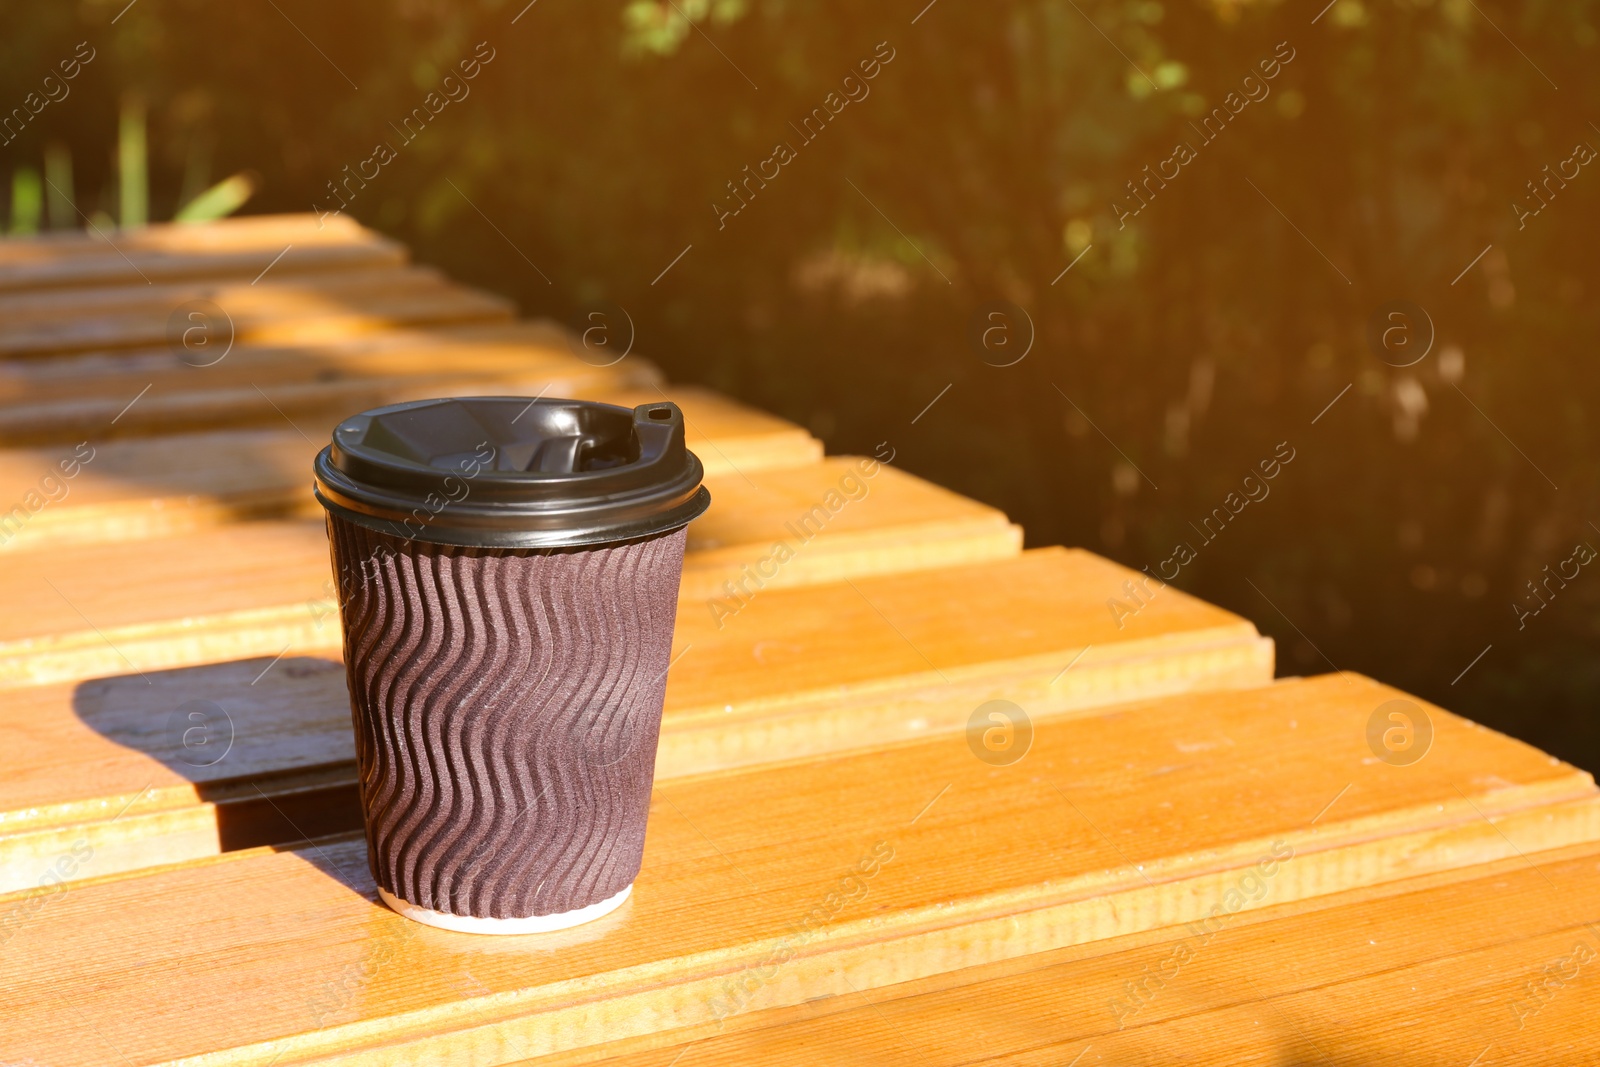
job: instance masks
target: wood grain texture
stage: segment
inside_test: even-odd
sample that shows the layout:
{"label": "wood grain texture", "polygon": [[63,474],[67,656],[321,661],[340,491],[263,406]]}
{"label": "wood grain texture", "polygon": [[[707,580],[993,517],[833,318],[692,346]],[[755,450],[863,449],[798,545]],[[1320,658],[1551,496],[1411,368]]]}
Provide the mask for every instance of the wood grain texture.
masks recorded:
{"label": "wood grain texture", "polygon": [[508,300],[448,282],[436,271],[415,266],[329,272],[325,274],[269,276],[256,285],[243,280],[205,280],[0,293],[0,358],[33,357],[84,350],[169,344],[180,349],[181,326],[174,332],[172,316],[195,301],[209,301],[225,314],[233,340],[266,343],[315,342],[409,325],[510,319],[514,310]]}
{"label": "wood grain texture", "polygon": [[[834,581],[866,574],[888,574],[1013,556],[1021,550],[1022,532],[999,511],[866,457],[832,457],[810,465],[774,469],[746,468],[706,479],[713,496],[713,508],[691,526],[681,597],[706,603],[706,615],[729,621],[755,596],[764,591]],[[720,446],[705,452],[727,462]]]}
{"label": "wood grain texture", "polygon": [[756,593],[735,616],[721,613],[726,602],[681,602],[667,713],[674,731],[662,740],[657,772],[672,776],[964,731],[975,708],[992,698],[1014,701],[1032,715],[1072,712],[1151,695],[1220,687],[1264,685],[1272,676],[1272,645],[1247,620],[1170,589],[1120,628],[1105,603],[1134,573],[1082,550],[1047,548],[1005,560]]}
{"label": "wood grain texture", "polygon": [[[313,424],[296,411],[297,429],[285,426],[285,415],[271,412],[281,429],[236,429],[0,450],[0,552],[165,536],[200,531],[245,520],[277,516],[313,517],[322,514],[308,490],[311,460],[328,439],[340,415]],[[782,514],[774,528],[818,502],[785,482],[742,475],[788,466],[809,466],[821,458],[821,444],[796,426],[699,389],[665,387],[692,422],[686,439],[712,477],[740,475],[718,494],[737,509],[762,508],[775,514],[799,491],[792,514]],[[620,383],[597,373],[594,380],[558,380],[562,395],[632,404],[661,398],[657,390],[617,392]],[[959,500],[955,495],[927,485],[929,498]],[[847,509],[840,526],[849,530],[861,509]]]}
{"label": "wood grain texture", "polygon": [[800,427],[699,388],[664,385],[652,364],[632,357],[613,366],[595,367],[573,356],[558,328],[546,322],[407,331],[366,342],[259,348],[240,346],[217,365],[201,368],[185,366],[170,352],[160,349],[123,360],[113,354],[0,365],[0,443],[12,445],[58,445],[204,429],[291,428],[307,442],[323,442],[337,422],[355,412],[382,405],[439,396],[484,395],[560,396],[601,399],[631,406],[668,397],[687,409],[690,447],[701,446],[708,469],[774,464],[799,451],[809,459],[821,457],[821,445]]}
{"label": "wood grain texture", "polygon": [[[1248,622],[1180,594],[1155,604],[1121,631],[1094,593],[1119,584],[1127,571],[1089,554],[1055,549],[979,565],[856,579],[851,583],[767,591],[720,629],[702,604],[681,604],[657,762],[659,780],[935,736],[962,737],[977,706],[991,699],[1014,700],[1032,717],[1074,714],[1154,694],[1266,684],[1272,675],[1271,645]],[[253,658],[15,689],[0,706],[0,727],[11,743],[0,755],[0,887],[26,883],[37,861],[58,851],[63,835],[88,837],[108,871],[211,854],[228,845],[232,821],[278,791],[333,790],[355,781],[348,701],[338,661],[313,649],[337,646],[337,621],[325,604],[304,620],[314,642],[261,649]],[[181,711],[196,700],[204,716],[187,749]],[[354,823],[353,795],[329,800],[346,827]]]}
{"label": "wood grain texture", "polygon": [[0,406],[13,430],[24,425],[14,407],[46,404],[53,419],[69,419],[94,430],[85,420],[99,412],[106,422],[126,405],[133,394],[149,385],[154,394],[201,403],[213,394],[254,386],[285,395],[292,405],[304,391],[322,385],[330,402],[338,402],[340,389],[382,380],[514,375],[520,365],[528,375],[542,370],[604,372],[607,380],[628,379],[640,385],[659,384],[660,377],[646,361],[634,357],[604,368],[577,359],[567,331],[547,320],[399,328],[369,335],[300,344],[270,345],[238,340],[219,361],[199,367],[200,358],[165,343],[114,351],[89,352],[25,361],[0,362]]}
{"label": "wood grain texture", "polygon": [[[376,234],[348,216],[332,215],[320,219],[315,213],[244,214],[201,224],[155,223],[118,233],[115,247],[128,251],[202,255],[214,249],[242,247],[279,248],[285,243],[350,243],[368,239]],[[0,245],[0,265],[42,267],[59,261],[74,262],[79,257],[96,258],[112,248],[104,236],[83,229],[7,237]]]}
{"label": "wood grain texture", "polygon": [[[141,669],[260,651],[278,635],[297,634],[335,608],[325,529],[319,519],[244,524],[163,538],[38,549],[28,553],[29,565],[0,575],[0,598],[35,605],[27,615],[0,616],[0,683],[42,682],[116,670],[116,662]],[[760,584],[796,584],[936,563],[968,562],[1015,554],[1021,537],[999,512],[875,463],[870,480],[855,473],[853,461],[841,460],[788,471],[741,473],[710,478],[714,515],[697,521],[690,547],[694,562],[683,595],[713,619],[737,612],[742,600],[720,594],[737,579],[748,597],[758,588],[742,577],[747,568],[760,568],[779,540],[793,543],[793,559],[770,565],[776,572]],[[810,539],[801,541],[797,524],[808,500],[820,501],[852,477],[862,495],[802,527]],[[329,639],[284,638],[301,647],[328,647]]]}
{"label": "wood grain texture", "polygon": [[1002,965],[750,1016],[732,1024],[640,1041],[614,1055],[581,1054],[537,1061],[544,1064],[602,1063],[610,1067],[666,1067],[677,1057],[698,1067],[753,1063],[900,1064],[934,1067],[1188,1064],[1227,1067],[1243,1064],[1401,1064],[1433,1067],[1600,1062],[1600,1028],[1591,1025],[1600,1001],[1600,851],[1587,844],[1525,858],[1520,856],[1451,873],[1240,914],[1224,929],[1196,932],[1178,929],[1014,960]]}
{"label": "wood grain texture", "polygon": [[[247,852],[195,865],[0,899],[15,917],[0,972],[8,997],[7,1055],[64,1066],[106,1062],[108,1046],[141,1065],[204,1055],[206,1064],[447,1062],[485,1065],[711,1023],[717,1018],[905,983],[957,970],[1288,902],[1594,841],[1600,833],[1600,804],[1589,776],[1519,743],[1427,706],[1436,731],[1431,756],[1402,769],[1371,758],[1364,733],[1372,710],[1400,693],[1346,674],[1128,706],[1100,716],[1040,722],[1027,758],[1007,768],[979,762],[958,737],[745,773],[663,783],[655,792],[644,866],[631,901],[607,920],[560,934],[489,940],[422,928],[376,906],[358,842],[326,842],[286,853]],[[94,857],[80,851],[73,864],[92,873]]]}
{"label": "wood grain texture", "polygon": [[315,215],[247,216],[201,225],[160,223],[117,234],[114,241],[84,230],[0,241],[0,292],[80,286],[126,285],[190,278],[240,277],[248,281],[268,272],[279,275],[403,265],[409,257],[404,246],[342,217],[329,217],[320,225]]}
{"label": "wood grain texture", "polygon": [[[217,302],[238,327],[241,317],[268,324],[274,317],[299,317],[338,312],[359,302],[388,294],[405,298],[468,294],[477,292],[452,282],[434,268],[408,265],[336,272],[326,276],[267,278],[256,284],[237,279],[179,281],[157,285],[134,284],[80,287],[0,294],[0,310],[6,315],[7,327],[2,335],[21,350],[23,335],[39,324],[58,323],[64,327],[89,324],[98,316],[159,313],[164,323],[172,308],[194,299]],[[173,341],[164,331],[155,338],[137,338],[123,343]]]}

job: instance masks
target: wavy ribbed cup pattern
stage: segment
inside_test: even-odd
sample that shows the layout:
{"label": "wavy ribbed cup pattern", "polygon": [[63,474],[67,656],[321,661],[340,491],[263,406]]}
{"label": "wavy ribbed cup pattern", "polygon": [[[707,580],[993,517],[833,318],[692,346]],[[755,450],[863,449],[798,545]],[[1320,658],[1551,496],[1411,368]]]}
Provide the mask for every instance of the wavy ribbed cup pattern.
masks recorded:
{"label": "wavy ribbed cup pattern", "polygon": [[639,541],[572,549],[502,549],[447,546],[389,536],[328,515],[334,570],[339,577],[345,651],[370,864],[377,884],[405,902],[452,915],[502,919],[561,914],[611,898],[631,884],[640,868],[686,535],[685,528]]}

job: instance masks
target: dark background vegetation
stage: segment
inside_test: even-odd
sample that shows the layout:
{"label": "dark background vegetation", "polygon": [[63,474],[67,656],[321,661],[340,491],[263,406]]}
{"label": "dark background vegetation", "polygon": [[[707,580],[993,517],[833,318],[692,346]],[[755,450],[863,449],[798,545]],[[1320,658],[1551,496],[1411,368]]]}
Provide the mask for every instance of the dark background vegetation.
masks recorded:
{"label": "dark background vegetation", "polygon": [[[0,107],[11,108],[84,39],[99,53],[62,100],[0,152],[0,172],[38,164],[51,140],[71,147],[81,203],[114,207],[112,155],[120,99],[136,91],[149,103],[153,216],[167,218],[186,183],[248,169],[262,181],[249,212],[330,206],[325,184],[388,139],[400,153],[352,203],[350,212],[461,279],[514,296],[526,313],[576,321],[606,300],[626,307],[638,327],[638,349],[681,381],[703,382],[807,425],[836,452],[895,447],[898,465],[1006,509],[1036,544],[1081,544],[1139,568],[1166,559],[1181,539],[1199,550],[1175,584],[1250,617],[1278,640],[1283,673],[1361,670],[1596,769],[1600,568],[1586,568],[1520,629],[1515,605],[1538,606],[1526,586],[1586,542],[1599,548],[1595,240],[1600,167],[1586,166],[1520,229],[1512,204],[1581,142],[1600,147],[1595,2],[1413,0],[1270,3],[1113,0],[897,0],[872,4],[778,0],[386,2],[89,0],[0,5]],[[1295,51],[1263,102],[1251,104],[1122,230],[1110,204],[1146,164],[1154,164],[1282,41]],[[1372,313],[1397,298],[1424,306],[1438,333],[1430,355],[1405,370],[1376,359],[1364,336]],[[1026,360],[998,369],[970,339],[973,314],[997,299],[1025,308],[1038,333]],[[496,58],[415,142],[401,147],[391,128],[483,40]],[[1213,543],[1202,547],[1192,528],[1283,441],[1297,456]],[[790,129],[882,41],[896,56],[812,145]],[[720,231],[713,203],[781,140],[799,156]]]}

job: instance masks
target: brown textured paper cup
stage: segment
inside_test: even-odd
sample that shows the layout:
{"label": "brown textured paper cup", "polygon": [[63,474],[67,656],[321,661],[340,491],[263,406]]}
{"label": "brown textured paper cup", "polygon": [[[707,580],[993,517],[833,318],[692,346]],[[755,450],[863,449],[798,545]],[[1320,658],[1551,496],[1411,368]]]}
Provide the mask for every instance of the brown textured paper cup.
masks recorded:
{"label": "brown textured paper cup", "polygon": [[329,513],[328,528],[340,599],[362,802],[372,874],[390,906],[435,925],[474,930],[473,920],[536,920],[520,929],[552,928],[596,916],[622,902],[640,868],[685,543],[685,528],[636,540],[572,548],[485,548],[437,544],[385,534]]}

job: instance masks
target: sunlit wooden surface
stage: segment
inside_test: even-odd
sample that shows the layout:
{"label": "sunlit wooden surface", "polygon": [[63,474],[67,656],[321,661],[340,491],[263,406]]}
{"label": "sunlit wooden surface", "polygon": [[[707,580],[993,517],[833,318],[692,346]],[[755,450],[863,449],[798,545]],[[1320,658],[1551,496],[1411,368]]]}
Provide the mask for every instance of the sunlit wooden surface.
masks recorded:
{"label": "sunlit wooden surface", "polygon": [[[31,491],[42,505],[22,523],[0,535],[0,552],[36,547],[49,548],[213,529],[248,519],[295,515],[321,518],[321,509],[306,491],[307,470],[338,417],[315,422],[296,413],[296,426],[274,411],[279,428],[243,428],[96,441],[81,440],[0,450],[0,499],[24,500]],[[825,492],[820,443],[794,426],[701,390],[673,390],[673,396],[695,421],[688,441],[707,456],[704,465],[711,478],[736,475],[718,499],[742,492],[763,493],[758,484],[762,471],[777,467],[800,467]],[[580,388],[566,391],[576,397],[625,402],[656,396],[656,391]],[[923,495],[954,496],[930,486]],[[767,496],[786,491],[775,486],[765,491]]]}
{"label": "sunlit wooden surface", "polygon": [[[1075,713],[1142,695],[1265,684],[1271,678],[1271,646],[1245,621],[1180,594],[1120,633],[1089,591],[1118,586],[1128,573],[1086,553],[1053,549],[1007,558],[1010,542],[998,541],[995,561],[762,592],[736,615],[715,615],[704,598],[680,601],[676,662],[670,671],[657,774],[663,779],[939,735],[961,737],[974,708],[990,699],[1011,699],[1038,716]],[[187,666],[110,670],[106,675],[15,689],[0,718],[17,742],[0,761],[0,889],[28,884],[31,869],[67,839],[86,838],[137,865],[218,852],[241,819],[271,817],[276,803],[296,812],[313,800],[323,825],[354,826],[354,758],[342,672],[333,664],[339,636],[333,602],[285,603],[280,625],[270,628],[259,616],[214,635],[218,642],[254,640],[263,630],[288,644],[200,657]],[[219,732],[217,759],[186,749],[169,724],[174,709],[202,699]],[[1023,636],[1008,628],[1017,615],[1040,617],[1036,631]],[[192,640],[170,634],[161,644],[182,652],[193,647]],[[145,648],[129,637],[117,643],[130,656]]]}
{"label": "sunlit wooden surface", "polygon": [[1589,981],[1600,958],[1593,904],[1600,892],[1600,849],[1590,843],[1537,855],[1537,865],[1521,856],[1321,898],[1241,911],[1221,922],[1171,927],[905,983],[890,989],[854,992],[710,1025],[526,1063],[599,1063],[611,1067],[729,1067],[751,1063],[916,1064],[922,1067],[1102,1067],[1178,1063],[1202,1065],[1404,1065],[1408,1067],[1579,1064],[1600,1062],[1600,1028],[1593,1023],[1599,998]]}
{"label": "sunlit wooden surface", "polygon": [[[360,839],[78,885],[17,934],[1,967],[13,1026],[34,1036],[17,1050],[48,1063],[96,1062],[57,1003],[67,997],[132,1057],[157,1060],[228,1048],[237,1062],[370,1049],[407,1037],[442,1061],[519,1050],[532,1054],[781,1006],[1146,930],[1199,922],[1222,900],[1226,914],[1519,855],[1600,838],[1600,799],[1587,775],[1433,708],[1440,759],[1402,768],[1361,760],[1369,708],[1400,694],[1350,674],[1129,705],[1103,715],[1039,722],[1027,759],[1005,768],[975,760],[962,736],[660,785],[645,865],[630,903],[606,921],[551,938],[488,939],[439,934],[374,907]],[[361,967],[380,943],[387,951],[350,997],[322,1012],[307,1009],[321,977]],[[187,1012],[116,1016],[116,1006],[161,997],[190,1006]],[[97,916],[116,916],[126,954],[114,951]]]}
{"label": "sunlit wooden surface", "polygon": [[341,215],[321,219],[310,214],[244,217],[204,225],[158,224],[110,236],[86,231],[53,232],[31,238],[13,238],[0,245],[0,292],[128,283],[141,277],[151,282],[190,278],[242,278],[248,282],[269,273],[280,275],[401,265],[409,258],[403,246],[363,228]]}
{"label": "sunlit wooden surface", "polygon": [[[509,318],[513,310],[506,300],[451,283],[431,268],[389,267],[266,278],[256,284],[245,280],[139,283],[83,289],[67,288],[0,294],[0,315],[8,324],[0,339],[0,356],[13,358],[170,342],[183,336],[191,313],[210,314],[221,330],[239,340],[273,343],[329,340],[407,325],[485,321]],[[220,320],[202,302],[225,311]]]}
{"label": "sunlit wooden surface", "polygon": [[[829,457],[804,429],[701,389],[670,384],[639,354],[612,361],[551,322],[515,322],[506,302],[408,264],[404,248],[350,223],[290,215],[119,234],[126,261],[86,235],[0,243],[0,509],[0,729],[0,1064],[578,1063],[697,1064],[1530,1063],[1594,1062],[1600,937],[1600,799],[1588,774],[1369,679],[1346,673],[1272,683],[1273,647],[1250,622],[1078,549],[1030,549],[1003,514],[902,471],[893,453]],[[625,404],[677,400],[716,503],[690,530],[644,870],[631,903],[605,920],[563,934],[494,939],[424,929],[376,905],[359,836],[351,738],[326,540],[308,490],[310,460],[340,417],[377,404],[451,394],[574,395]],[[171,313],[202,300],[227,312],[226,354],[171,336]],[[998,699],[1028,717],[996,750],[982,705]],[[1426,738],[1421,759],[1387,747],[1394,707]],[[209,748],[186,744],[172,714],[206,708]]]}

